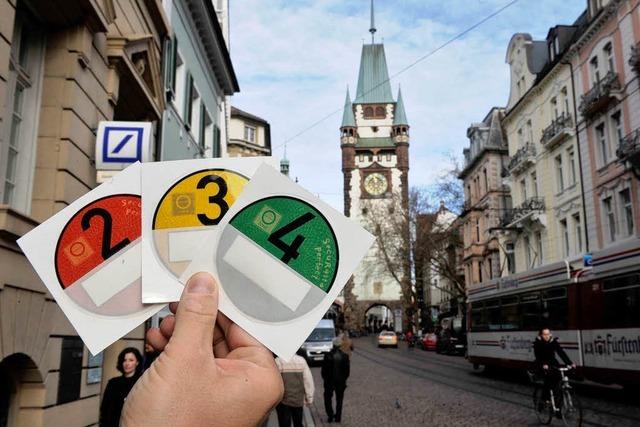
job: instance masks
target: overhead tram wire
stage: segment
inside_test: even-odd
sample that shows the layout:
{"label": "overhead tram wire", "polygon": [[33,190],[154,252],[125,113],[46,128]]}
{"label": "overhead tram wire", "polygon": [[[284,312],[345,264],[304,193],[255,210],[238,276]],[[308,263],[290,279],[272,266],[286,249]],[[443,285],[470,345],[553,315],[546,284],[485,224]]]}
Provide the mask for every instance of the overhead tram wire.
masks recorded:
{"label": "overhead tram wire", "polygon": [[[429,52],[403,68],[399,71],[366,92],[363,95],[369,94],[375,90],[418,64],[467,34],[501,13],[521,0],[513,0],[485,17],[479,21],[464,30]],[[342,111],[344,107],[341,107],[329,113],[294,135],[288,138],[273,149],[277,149],[289,143],[326,120],[332,116]]]}

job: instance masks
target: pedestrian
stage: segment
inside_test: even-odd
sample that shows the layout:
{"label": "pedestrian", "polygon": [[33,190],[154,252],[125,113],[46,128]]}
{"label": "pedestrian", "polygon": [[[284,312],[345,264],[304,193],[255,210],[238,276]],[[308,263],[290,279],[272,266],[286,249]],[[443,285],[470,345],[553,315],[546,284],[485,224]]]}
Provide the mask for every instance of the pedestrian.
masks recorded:
{"label": "pedestrian", "polygon": [[[329,353],[325,354],[322,366],[321,373],[324,383],[324,401],[329,423],[334,422],[341,423],[344,392],[347,386],[346,383],[350,373],[350,363],[349,356],[341,350],[342,341],[338,336],[333,342],[333,348]],[[334,412],[332,403],[334,392],[336,397],[336,406]]]}
{"label": "pedestrian", "polygon": [[105,389],[100,409],[100,426],[103,427],[119,426],[122,409],[125,401],[132,388],[142,373],[142,357],[140,352],[137,348],[129,347],[120,352],[117,361],[117,369],[123,375],[110,379]]}
{"label": "pedestrian", "polygon": [[290,427],[292,423],[294,427],[302,427],[303,413],[304,405],[311,405],[313,401],[314,391],[314,384],[312,375],[308,365],[305,359],[298,355],[294,355],[288,362],[279,357],[274,360],[282,376],[284,387],[284,396],[282,400],[276,407],[279,425],[281,427]]}

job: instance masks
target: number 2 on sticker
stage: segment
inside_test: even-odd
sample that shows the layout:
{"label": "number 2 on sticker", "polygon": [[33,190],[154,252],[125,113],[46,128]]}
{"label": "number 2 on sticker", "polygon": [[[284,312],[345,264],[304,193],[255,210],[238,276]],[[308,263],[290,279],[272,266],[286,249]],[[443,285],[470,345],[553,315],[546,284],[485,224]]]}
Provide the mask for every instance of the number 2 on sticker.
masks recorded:
{"label": "number 2 on sticker", "polygon": [[205,226],[217,225],[225,214],[229,209],[229,205],[224,199],[228,191],[228,187],[226,181],[221,177],[217,175],[206,175],[200,179],[196,186],[197,189],[205,189],[210,184],[216,184],[218,188],[217,193],[208,197],[209,204],[217,205],[219,207],[220,211],[219,215],[215,218],[211,218],[205,213],[198,213],[197,216],[198,220]]}
{"label": "number 2 on sticker", "polygon": [[288,244],[280,239],[310,221],[316,217],[311,213],[307,212],[294,220],[275,231],[268,237],[268,241],[274,245],[274,246],[283,251],[283,255],[281,259],[287,265],[292,259],[296,259],[299,255],[298,250],[306,238],[299,234],[294,238],[291,244]]}
{"label": "number 2 on sticker", "polygon": [[126,246],[131,242],[127,237],[114,245],[111,245],[112,235],[112,225],[113,221],[110,213],[106,210],[102,208],[93,208],[85,213],[82,218],[81,223],[82,229],[85,231],[91,227],[91,219],[96,216],[102,217],[103,223],[102,244],[101,252],[102,258],[106,260]]}

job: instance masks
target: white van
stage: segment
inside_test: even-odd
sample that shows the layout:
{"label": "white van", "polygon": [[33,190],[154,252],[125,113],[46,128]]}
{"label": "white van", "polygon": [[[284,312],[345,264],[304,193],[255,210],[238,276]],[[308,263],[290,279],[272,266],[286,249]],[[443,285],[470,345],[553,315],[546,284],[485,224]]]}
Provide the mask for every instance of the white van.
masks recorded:
{"label": "white van", "polygon": [[325,354],[331,351],[333,344],[333,339],[336,337],[334,321],[330,319],[322,319],[314,329],[301,347],[301,354],[308,362],[321,361],[323,360]]}

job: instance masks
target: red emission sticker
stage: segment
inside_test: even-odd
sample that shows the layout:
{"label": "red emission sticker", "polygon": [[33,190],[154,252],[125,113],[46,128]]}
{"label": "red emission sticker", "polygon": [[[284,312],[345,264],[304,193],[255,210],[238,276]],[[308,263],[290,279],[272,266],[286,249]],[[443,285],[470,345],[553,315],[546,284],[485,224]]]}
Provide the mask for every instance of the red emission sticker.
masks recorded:
{"label": "red emission sticker", "polygon": [[[120,274],[111,275],[109,270],[118,268],[114,261],[129,262],[132,256],[125,249],[141,236],[141,199],[140,195],[120,194],[105,197],[92,202],[76,213],[65,226],[58,240],[55,256],[55,267],[58,281],[67,294],[78,303],[91,311],[115,315],[133,312],[140,309],[140,304],[126,301],[133,289],[126,289],[140,285],[132,283],[118,283],[117,277],[128,277]],[[96,277],[99,272],[106,268],[103,275],[109,271],[109,277],[113,277],[113,283],[109,284],[114,289],[99,289],[91,278]],[[104,280],[97,285],[104,288]]]}

